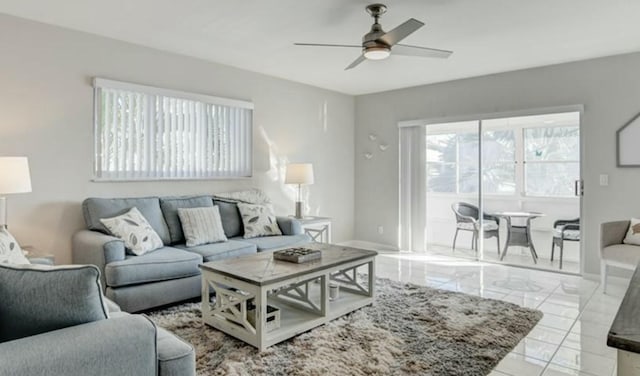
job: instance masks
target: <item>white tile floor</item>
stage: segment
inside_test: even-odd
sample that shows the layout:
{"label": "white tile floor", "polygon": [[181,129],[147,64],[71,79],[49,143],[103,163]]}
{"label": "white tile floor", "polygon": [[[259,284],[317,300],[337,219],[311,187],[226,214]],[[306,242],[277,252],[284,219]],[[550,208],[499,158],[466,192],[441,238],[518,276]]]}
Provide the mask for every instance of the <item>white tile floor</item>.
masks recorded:
{"label": "white tile floor", "polygon": [[598,282],[584,279],[580,277],[473,261],[467,259],[435,254],[381,253],[377,260],[377,274],[381,277],[502,300],[541,310],[545,315],[537,325],[492,372],[490,376],[533,376],[542,375],[546,376],[567,375],[604,376],[615,375],[616,361],[616,352],[606,346],[606,336],[626,289],[628,281],[620,280],[610,282],[608,294],[603,295]]}

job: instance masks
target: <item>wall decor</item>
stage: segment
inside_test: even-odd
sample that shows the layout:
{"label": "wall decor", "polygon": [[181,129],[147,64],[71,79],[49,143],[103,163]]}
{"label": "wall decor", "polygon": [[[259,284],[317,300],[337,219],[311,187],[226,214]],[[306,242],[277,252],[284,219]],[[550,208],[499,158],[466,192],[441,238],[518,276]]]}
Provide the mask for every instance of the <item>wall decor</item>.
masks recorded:
{"label": "wall decor", "polygon": [[369,134],[368,136],[370,140],[371,141],[375,141],[377,139],[377,135],[373,134]]}
{"label": "wall decor", "polygon": [[640,148],[637,147],[640,142],[640,113],[638,113],[630,120],[616,131],[616,145],[617,153],[616,157],[617,167],[640,167]]}
{"label": "wall decor", "polygon": [[372,159],[373,155],[373,154],[369,152],[365,152],[364,154],[364,158],[368,160]]}
{"label": "wall decor", "polygon": [[383,143],[379,144],[379,149],[384,152],[385,151],[388,149],[389,145],[386,143]]}

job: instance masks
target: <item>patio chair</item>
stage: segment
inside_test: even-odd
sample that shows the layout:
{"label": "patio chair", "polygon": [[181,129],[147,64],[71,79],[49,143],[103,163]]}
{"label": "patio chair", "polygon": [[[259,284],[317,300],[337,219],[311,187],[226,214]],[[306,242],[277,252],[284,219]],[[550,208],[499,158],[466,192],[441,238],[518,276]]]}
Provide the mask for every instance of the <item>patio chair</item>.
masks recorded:
{"label": "patio chair", "polygon": [[555,246],[558,246],[560,251],[559,262],[559,269],[562,270],[564,241],[573,241],[580,242],[580,221],[578,217],[577,219],[565,220],[560,219],[554,222],[553,229],[554,227],[550,259],[553,263],[554,257]]}
{"label": "patio chair", "polygon": [[[471,246],[477,252],[478,249],[477,244],[480,228],[479,213],[479,209],[475,206],[471,204],[463,202],[458,202],[451,205],[456,217],[456,230],[453,242],[453,251],[455,251],[456,242],[459,231],[468,231],[473,232]],[[497,251],[499,255],[500,253],[499,221],[498,217],[483,213],[483,229],[485,239],[493,237],[497,237]]]}

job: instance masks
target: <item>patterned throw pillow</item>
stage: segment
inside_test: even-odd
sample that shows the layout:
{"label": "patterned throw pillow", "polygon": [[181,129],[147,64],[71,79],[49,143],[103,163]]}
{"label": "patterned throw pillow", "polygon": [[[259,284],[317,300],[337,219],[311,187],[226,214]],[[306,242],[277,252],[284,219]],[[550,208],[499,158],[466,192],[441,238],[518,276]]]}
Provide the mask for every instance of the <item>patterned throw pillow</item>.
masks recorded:
{"label": "patterned throw pillow", "polygon": [[0,263],[17,264],[30,264],[29,260],[25,257],[23,252],[21,248],[16,240],[9,232],[6,228],[0,228]]}
{"label": "patterned throw pillow", "polygon": [[187,208],[179,208],[177,209],[185,238],[187,247],[193,247],[199,245],[224,241],[227,241],[224,231],[218,206],[211,207]]}
{"label": "patterned throw pillow", "polygon": [[115,236],[123,240],[126,248],[134,254],[139,256],[156,249],[163,247],[163,243],[159,236],[136,207],[133,207],[126,213],[116,217],[100,219],[100,222]]}
{"label": "patterned throw pillow", "polygon": [[237,205],[241,215],[244,227],[244,239],[263,236],[282,235],[282,233],[278,225],[272,208],[268,205],[258,205],[242,203],[239,202]]}
{"label": "patterned throw pillow", "polygon": [[630,218],[630,225],[627,233],[623,241],[623,243],[627,244],[640,245],[640,219],[634,218]]}

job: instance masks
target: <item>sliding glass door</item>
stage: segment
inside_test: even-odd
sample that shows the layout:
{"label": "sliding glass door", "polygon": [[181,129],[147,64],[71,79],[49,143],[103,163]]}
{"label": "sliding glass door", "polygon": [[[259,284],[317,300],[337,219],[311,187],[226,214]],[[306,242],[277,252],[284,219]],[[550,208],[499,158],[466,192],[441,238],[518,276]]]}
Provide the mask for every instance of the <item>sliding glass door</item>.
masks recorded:
{"label": "sliding glass door", "polygon": [[496,118],[459,122],[429,124],[425,126],[425,157],[424,164],[426,179],[425,194],[425,247],[426,251],[497,262],[576,273],[580,273],[580,201],[581,191],[580,168],[580,112],[568,112],[527,116]]}

